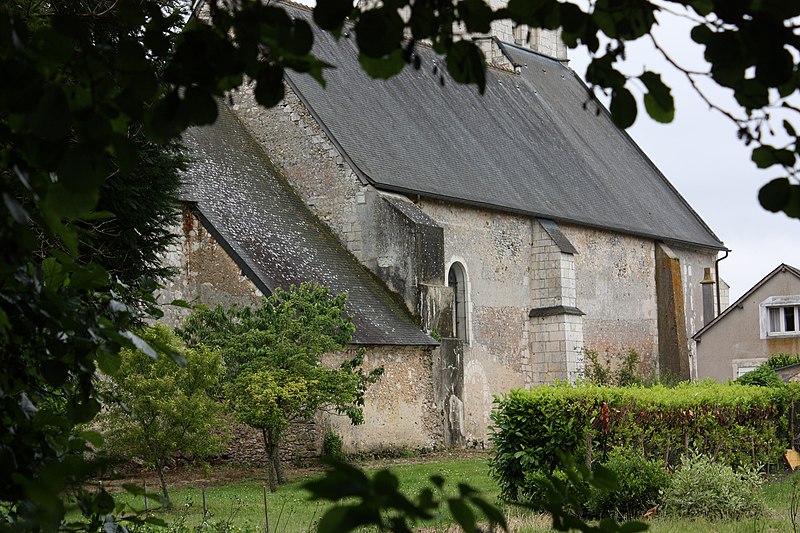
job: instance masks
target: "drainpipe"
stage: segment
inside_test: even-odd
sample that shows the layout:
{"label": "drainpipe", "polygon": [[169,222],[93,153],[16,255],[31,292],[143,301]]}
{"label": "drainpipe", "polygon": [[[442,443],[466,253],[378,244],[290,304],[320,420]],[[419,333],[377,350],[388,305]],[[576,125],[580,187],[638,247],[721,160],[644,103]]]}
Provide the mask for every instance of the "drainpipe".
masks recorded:
{"label": "drainpipe", "polygon": [[715,267],[716,289],[717,311],[718,316],[721,312],[720,285],[719,266],[718,266],[720,262],[728,257],[731,250],[726,249],[724,257],[718,258],[715,262]]}

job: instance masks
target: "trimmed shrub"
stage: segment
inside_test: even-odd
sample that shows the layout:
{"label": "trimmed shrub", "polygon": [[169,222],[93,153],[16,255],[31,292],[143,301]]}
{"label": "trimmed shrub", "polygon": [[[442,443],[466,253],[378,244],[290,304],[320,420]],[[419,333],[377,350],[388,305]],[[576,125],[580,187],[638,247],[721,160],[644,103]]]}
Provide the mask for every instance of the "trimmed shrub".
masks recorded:
{"label": "trimmed shrub", "polygon": [[747,517],[759,516],[764,513],[765,505],[758,489],[762,481],[755,469],[747,468],[736,471],[730,466],[713,461],[704,455],[681,457],[681,462],[664,494],[665,508],[668,513],[684,517],[703,517],[711,519],[736,519]]}
{"label": "trimmed shrub", "polygon": [[744,385],[749,385],[767,387],[779,387],[784,385],[784,383],[774,370],[765,364],[758,366],[755,370],[748,372],[736,379],[736,383]]}
{"label": "trimmed shrub", "polygon": [[662,463],[644,458],[643,456],[624,452],[620,450],[615,450],[604,465],[608,469],[617,477],[618,489],[607,491],[594,489],[587,504],[588,515],[593,518],[611,517],[617,520],[625,520],[640,517],[649,509],[660,504],[663,492],[667,487],[670,480],[668,472],[664,469]]}
{"label": "trimmed shrub", "polygon": [[619,447],[663,464],[675,464],[679,456],[688,453],[703,453],[731,466],[781,464],[788,432],[786,412],[797,392],[793,387],[760,387],[702,382],[698,384],[681,384],[675,387],[628,388],[558,385],[537,387],[529,391],[517,390],[496,399],[492,440],[496,455],[490,462],[491,471],[506,499],[517,500],[531,472],[552,473],[559,464],[559,454],[568,454],[583,462],[593,462]]}

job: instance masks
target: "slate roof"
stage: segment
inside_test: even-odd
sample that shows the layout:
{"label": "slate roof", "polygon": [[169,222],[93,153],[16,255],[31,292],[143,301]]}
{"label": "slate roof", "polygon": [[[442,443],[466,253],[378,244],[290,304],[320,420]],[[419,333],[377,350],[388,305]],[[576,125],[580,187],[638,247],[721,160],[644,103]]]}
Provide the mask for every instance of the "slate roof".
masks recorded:
{"label": "slate roof", "polygon": [[[361,70],[353,37],[338,40],[315,29],[314,54],[337,67],[326,71],[327,86],[323,88],[308,75],[287,71],[289,83],[364,182],[368,182],[380,189],[458,202],[677,242],[724,249],[721,242],[624,131],[618,129],[579,78],[559,62],[511,45],[502,45],[510,59],[521,68],[521,75],[494,68],[488,69],[486,93],[481,96],[475,87],[456,84],[445,75],[444,87],[438,81],[444,71],[441,59],[425,46],[417,46],[422,69],[407,68],[389,81],[372,80]],[[309,18],[309,11],[288,6],[290,15]]]}
{"label": "slate roof", "polygon": [[277,287],[287,288],[292,284],[310,281],[329,287],[335,294],[348,292],[347,309],[354,314],[355,332],[353,342],[357,344],[434,345],[439,344],[420,330],[388,292],[339,242],[310,212],[278,174],[261,148],[227,107],[220,102],[218,121],[212,126],[190,129],[183,139],[193,160],[187,173],[182,193],[196,203],[196,208],[204,224],[260,290],[267,293]]}

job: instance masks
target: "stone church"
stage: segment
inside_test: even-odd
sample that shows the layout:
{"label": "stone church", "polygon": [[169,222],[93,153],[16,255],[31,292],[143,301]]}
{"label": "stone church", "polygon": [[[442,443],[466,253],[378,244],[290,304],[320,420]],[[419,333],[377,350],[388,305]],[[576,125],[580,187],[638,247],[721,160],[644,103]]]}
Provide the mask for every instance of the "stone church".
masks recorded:
{"label": "stone church", "polygon": [[[316,423],[340,432],[348,452],[486,444],[494,394],[582,376],[584,350],[615,353],[636,349],[644,366],[688,378],[694,372],[692,335],[702,327],[702,279],[724,245],[626,133],[615,127],[608,113],[565,62],[565,51],[556,34],[496,24],[495,34],[480,40],[490,64],[485,93],[449,80],[441,58],[424,46],[417,46],[421,69],[408,68],[390,81],[373,80],[362,72],[353,40],[316,33],[314,54],[337,68],[326,71],[325,89],[307,75],[287,71],[285,99],[275,108],[264,110],[246,89],[221,106],[219,120],[213,126],[193,129],[184,140],[193,157],[183,192],[184,210],[181,239],[167,259],[182,272],[165,290],[165,299],[178,297],[208,304],[253,303],[273,289],[310,280],[347,294],[356,327],[352,348],[367,347],[366,367],[384,366],[384,378],[367,393],[364,426],[353,427],[333,416]],[[291,16],[310,18],[308,9],[289,4]]]}

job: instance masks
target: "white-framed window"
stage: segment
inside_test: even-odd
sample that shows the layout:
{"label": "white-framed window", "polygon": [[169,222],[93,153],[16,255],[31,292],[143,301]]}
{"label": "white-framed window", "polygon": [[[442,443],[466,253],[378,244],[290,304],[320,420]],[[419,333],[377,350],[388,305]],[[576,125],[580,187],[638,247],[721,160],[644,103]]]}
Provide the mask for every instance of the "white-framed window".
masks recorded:
{"label": "white-framed window", "polygon": [[760,326],[761,338],[800,336],[800,295],[792,296],[778,296],[770,297],[760,304]]}

